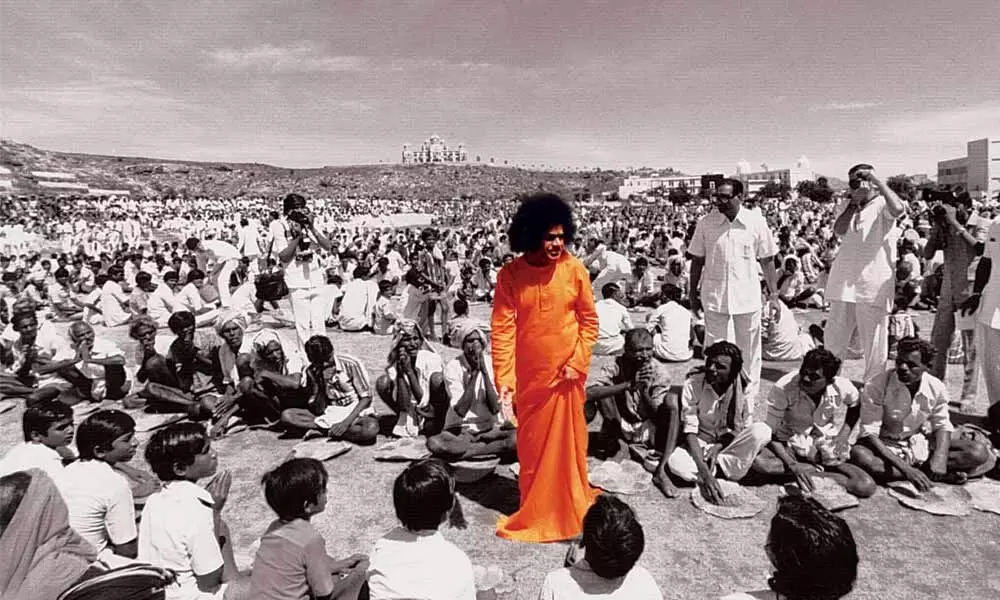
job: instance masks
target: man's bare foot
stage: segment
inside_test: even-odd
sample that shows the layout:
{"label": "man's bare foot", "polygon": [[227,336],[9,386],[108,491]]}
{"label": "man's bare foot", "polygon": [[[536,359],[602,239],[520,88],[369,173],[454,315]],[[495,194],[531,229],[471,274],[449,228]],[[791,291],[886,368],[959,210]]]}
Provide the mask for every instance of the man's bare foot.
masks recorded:
{"label": "man's bare foot", "polygon": [[655,473],[652,480],[654,485],[661,491],[666,498],[671,499],[678,497],[679,492],[670,480],[668,475],[664,473]]}

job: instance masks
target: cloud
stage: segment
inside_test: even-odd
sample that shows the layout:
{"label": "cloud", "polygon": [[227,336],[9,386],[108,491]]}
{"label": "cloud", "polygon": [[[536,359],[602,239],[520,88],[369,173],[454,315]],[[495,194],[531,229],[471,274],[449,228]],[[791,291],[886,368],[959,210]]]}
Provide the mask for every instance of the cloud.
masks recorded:
{"label": "cloud", "polygon": [[186,105],[183,101],[169,95],[155,82],[145,79],[113,75],[101,75],[86,81],[73,81],[17,87],[6,90],[4,96],[8,98],[61,107],[111,109],[145,107],[163,107],[180,108]]}
{"label": "cloud", "polygon": [[365,57],[345,55],[328,55],[321,52],[315,45],[304,43],[291,46],[279,46],[264,44],[242,49],[217,49],[208,52],[209,59],[215,66],[240,70],[259,70],[277,73],[352,72],[366,70],[370,61]]}
{"label": "cloud", "polygon": [[876,128],[876,135],[879,141],[901,145],[939,146],[944,145],[960,148],[969,140],[1000,134],[1000,104],[996,102],[936,111],[921,112],[895,116]]}
{"label": "cloud", "polygon": [[882,103],[874,102],[831,102],[826,104],[813,106],[808,109],[813,112],[822,111],[835,111],[840,112],[855,111],[880,106]]}

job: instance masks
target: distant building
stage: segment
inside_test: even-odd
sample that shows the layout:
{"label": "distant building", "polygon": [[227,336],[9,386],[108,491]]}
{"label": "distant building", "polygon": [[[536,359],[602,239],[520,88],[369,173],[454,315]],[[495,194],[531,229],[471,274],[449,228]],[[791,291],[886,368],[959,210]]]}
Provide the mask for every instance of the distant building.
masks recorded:
{"label": "distant building", "polygon": [[983,138],[967,142],[967,154],[963,157],[939,161],[937,168],[937,183],[963,187],[976,199],[993,198],[1000,192],[1000,138]]}
{"label": "distant building", "polygon": [[697,192],[701,184],[701,177],[697,176],[670,174],[672,175],[661,175],[653,173],[649,174],[635,175],[627,177],[619,188],[618,195],[623,199],[632,196],[642,196],[654,189],[662,187],[668,191],[672,189],[684,187],[693,193]]}
{"label": "distant building", "polygon": [[806,180],[814,180],[815,174],[809,161],[804,155],[797,159],[795,167],[774,169],[770,168],[766,165],[761,165],[761,170],[753,171],[746,160],[738,162],[735,178],[743,180],[745,188],[745,194],[750,195],[754,194],[771,182],[783,183],[787,185],[794,191],[799,182]]}
{"label": "distant building", "polygon": [[402,150],[402,164],[455,163],[468,163],[468,153],[463,143],[454,148],[449,148],[439,136],[433,135],[416,148],[411,148],[409,144],[404,144]]}

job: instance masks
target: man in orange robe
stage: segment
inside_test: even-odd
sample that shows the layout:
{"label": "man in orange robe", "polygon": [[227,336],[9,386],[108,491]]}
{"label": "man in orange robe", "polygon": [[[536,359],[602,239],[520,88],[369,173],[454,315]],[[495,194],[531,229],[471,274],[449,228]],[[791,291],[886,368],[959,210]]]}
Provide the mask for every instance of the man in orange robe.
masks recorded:
{"label": "man in orange robe", "polygon": [[533,542],[546,542],[570,539],[581,534],[583,517],[599,492],[589,485],[586,458],[588,435],[583,409],[586,397],[585,384],[591,358],[591,349],[598,336],[598,320],[588,271],[579,260],[566,252],[565,246],[572,243],[574,231],[571,208],[561,199],[553,194],[537,194],[524,200],[513,220],[509,232],[512,250],[525,253],[499,271],[492,316],[493,360],[496,383],[507,416],[512,406],[517,422],[517,451],[520,463],[520,508],[515,514],[498,520],[497,535],[506,539]]}

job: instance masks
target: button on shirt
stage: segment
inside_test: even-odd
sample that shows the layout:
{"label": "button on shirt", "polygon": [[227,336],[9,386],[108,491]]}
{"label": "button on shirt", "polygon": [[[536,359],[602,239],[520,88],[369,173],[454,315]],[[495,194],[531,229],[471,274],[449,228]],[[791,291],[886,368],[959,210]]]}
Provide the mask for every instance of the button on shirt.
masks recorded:
{"label": "button on shirt", "polygon": [[928,373],[923,374],[917,393],[912,398],[907,387],[899,381],[895,369],[890,369],[876,376],[867,383],[861,396],[861,436],[877,436],[884,439],[905,440],[917,433],[926,433],[940,430],[953,431],[948,409],[948,397],[945,385],[938,379]]}
{"label": "button on shirt", "polygon": [[[752,407],[748,406],[746,398],[734,398],[736,385],[731,385],[720,398],[716,393],[713,387],[705,382],[703,374],[699,373],[688,378],[685,382],[681,398],[683,426],[683,434],[695,434],[705,441],[714,442],[727,433],[734,433],[752,425]],[[738,403],[735,409],[734,428],[730,428],[727,422],[731,404],[735,399]]]}
{"label": "button on shirt", "polygon": [[701,282],[701,300],[705,310],[727,314],[743,314],[755,312],[761,309],[760,274],[759,259],[773,257],[777,251],[775,241],[765,220],[760,214],[741,207],[732,222],[721,212],[713,212],[698,220],[688,251],[693,256],[704,258]]}
{"label": "button on shirt", "polygon": [[984,257],[990,259],[992,264],[991,276],[983,289],[977,314],[978,322],[992,329],[1000,329],[1000,219],[990,225],[986,238]]}
{"label": "button on shirt", "polygon": [[773,430],[775,439],[785,442],[794,435],[810,433],[814,428],[828,437],[837,435],[844,424],[848,407],[856,406],[860,401],[859,393],[855,386],[846,378],[838,376],[826,387],[818,405],[801,389],[799,372],[792,372],[787,374],[776,382],[768,399],[767,412],[765,423]]}

